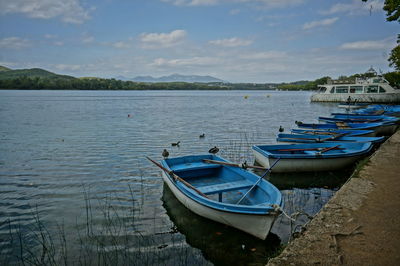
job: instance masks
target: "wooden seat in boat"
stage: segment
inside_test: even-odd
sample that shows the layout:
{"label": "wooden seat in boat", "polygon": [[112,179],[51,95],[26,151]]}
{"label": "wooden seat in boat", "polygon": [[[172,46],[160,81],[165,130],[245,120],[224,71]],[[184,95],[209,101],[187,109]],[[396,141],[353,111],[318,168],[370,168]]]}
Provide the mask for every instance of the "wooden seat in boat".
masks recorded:
{"label": "wooden seat in boat", "polygon": [[202,193],[207,194],[211,194],[224,192],[229,191],[242,189],[251,187],[253,184],[247,180],[239,180],[241,181],[237,181],[222,183],[200,187],[197,187]]}

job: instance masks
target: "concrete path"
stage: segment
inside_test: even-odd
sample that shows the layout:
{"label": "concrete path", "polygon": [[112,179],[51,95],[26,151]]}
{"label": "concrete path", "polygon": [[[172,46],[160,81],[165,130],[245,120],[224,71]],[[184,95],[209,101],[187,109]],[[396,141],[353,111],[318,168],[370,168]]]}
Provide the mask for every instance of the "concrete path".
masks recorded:
{"label": "concrete path", "polygon": [[389,139],[373,154],[368,162],[359,173],[354,175],[335,195],[314,219],[307,225],[306,230],[300,237],[292,241],[279,256],[269,261],[268,265],[400,265],[400,131],[398,131]]}

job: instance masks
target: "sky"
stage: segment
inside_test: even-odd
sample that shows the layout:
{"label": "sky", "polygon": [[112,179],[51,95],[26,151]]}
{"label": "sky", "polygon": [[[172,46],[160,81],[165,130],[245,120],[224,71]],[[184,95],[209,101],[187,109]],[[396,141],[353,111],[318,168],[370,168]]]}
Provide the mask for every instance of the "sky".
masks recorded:
{"label": "sky", "polygon": [[157,77],[176,73],[186,75],[210,75],[229,82],[250,82],[259,83],[313,80],[325,76],[334,77],[366,72],[372,65],[377,71],[387,72],[394,70],[388,66],[387,59],[392,48],[396,46],[396,38],[399,31],[399,22],[387,22],[382,0],[370,0],[366,3],[359,0],[210,0],[0,0],[0,65],[14,69],[39,67],[56,73],[82,77],[93,77],[114,78],[120,76],[130,78],[146,75]]}

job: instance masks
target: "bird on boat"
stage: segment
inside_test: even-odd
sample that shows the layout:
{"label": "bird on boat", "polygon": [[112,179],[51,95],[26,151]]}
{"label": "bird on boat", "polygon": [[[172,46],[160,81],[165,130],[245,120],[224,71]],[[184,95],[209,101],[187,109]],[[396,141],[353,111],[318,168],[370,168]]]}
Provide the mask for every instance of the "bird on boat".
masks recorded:
{"label": "bird on boat", "polygon": [[205,136],[204,132],[203,134],[200,135],[199,138],[204,138]]}
{"label": "bird on boat", "polygon": [[179,146],[180,142],[181,141],[179,141],[175,143],[171,143],[172,146]]}
{"label": "bird on boat", "polygon": [[295,124],[297,125],[301,125],[303,123],[301,121],[297,121],[296,119]]}
{"label": "bird on boat", "polygon": [[279,132],[284,132],[284,129],[281,125],[279,128]]}
{"label": "bird on boat", "polygon": [[168,158],[169,154],[169,153],[165,148],[162,153],[162,155],[164,158],[164,159]]}
{"label": "bird on boat", "polygon": [[218,148],[215,146],[209,150],[209,153],[215,154],[219,152],[219,148]]}
{"label": "bird on boat", "polygon": [[241,166],[243,169],[247,169],[248,167],[247,161],[244,161],[244,164],[243,162]]}

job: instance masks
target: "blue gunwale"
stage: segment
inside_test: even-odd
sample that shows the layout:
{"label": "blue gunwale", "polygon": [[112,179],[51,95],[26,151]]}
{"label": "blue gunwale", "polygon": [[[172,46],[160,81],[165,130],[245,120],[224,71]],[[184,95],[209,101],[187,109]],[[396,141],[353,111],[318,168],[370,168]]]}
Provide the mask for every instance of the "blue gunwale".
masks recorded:
{"label": "blue gunwale", "polygon": [[[175,181],[172,177],[166,174],[174,186],[178,189],[187,197],[204,206],[221,211],[246,214],[259,215],[265,215],[275,211],[273,205],[277,205],[282,207],[282,199],[280,191],[275,186],[263,179],[257,184],[257,189],[261,189],[263,193],[268,194],[268,200],[252,205],[240,205],[212,200],[202,196],[192,189],[188,187],[179,181]],[[210,164],[202,162],[203,159],[215,160],[217,161],[230,162],[216,155],[206,154],[208,155],[198,155],[186,156],[162,160],[161,163],[166,169],[174,171],[178,176],[183,173],[189,171],[195,172],[201,170],[207,169],[224,168],[247,181],[246,185],[243,184],[237,188],[250,188],[260,177],[241,168],[223,165]],[[231,190],[228,188],[224,190],[223,188],[219,190],[208,191],[204,194],[209,194],[218,193]],[[202,190],[202,186],[198,187],[196,186],[197,189]],[[191,178],[183,178],[187,181]]]}

